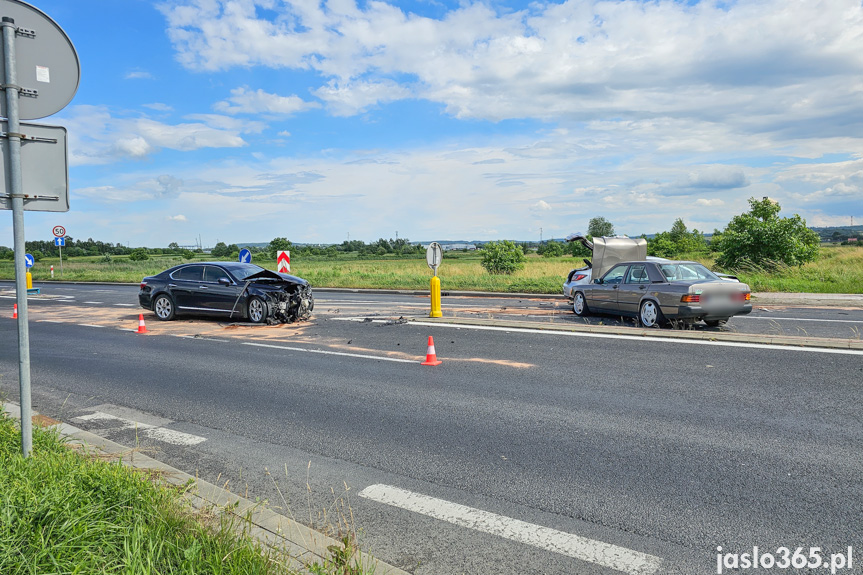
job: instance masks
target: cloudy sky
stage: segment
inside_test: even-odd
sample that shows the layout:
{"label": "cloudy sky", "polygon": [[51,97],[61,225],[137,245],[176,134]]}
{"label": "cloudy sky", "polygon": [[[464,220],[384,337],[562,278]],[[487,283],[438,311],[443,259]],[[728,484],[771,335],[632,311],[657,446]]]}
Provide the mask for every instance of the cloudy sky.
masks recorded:
{"label": "cloudy sky", "polygon": [[[415,240],[539,239],[585,230],[590,217],[606,216],[620,233],[637,234],[667,230],[678,216],[690,227],[711,231],[747,209],[747,198],[769,196],[781,202],[784,214],[799,213],[812,226],[863,223],[863,14],[860,0],[569,1],[555,2],[412,0],[396,3],[347,0],[37,0],[34,4],[60,24],[76,46],[83,70],[79,90],[68,108],[41,122],[65,126],[69,133],[71,211],[63,214],[26,212],[27,239],[50,239],[53,225],[65,225],[70,236],[156,247],[169,244],[265,242],[282,235],[296,242],[331,243],[399,236]],[[0,219],[0,245],[12,245],[11,211]]]}

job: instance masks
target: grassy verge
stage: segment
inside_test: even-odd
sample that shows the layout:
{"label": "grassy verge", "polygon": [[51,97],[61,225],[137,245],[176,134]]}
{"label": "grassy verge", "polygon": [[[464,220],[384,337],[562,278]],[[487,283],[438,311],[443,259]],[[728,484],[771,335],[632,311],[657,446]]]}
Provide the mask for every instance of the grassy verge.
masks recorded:
{"label": "grassy verge", "polygon": [[[20,432],[16,422],[0,410],[0,574],[11,575],[42,573],[65,574],[105,573],[154,575],[161,574],[277,575],[295,573],[284,566],[280,556],[247,536],[223,514],[220,519],[192,512],[177,490],[154,484],[145,476],[118,463],[110,463],[87,457],[67,448],[56,432],[33,428],[33,456],[26,459],[20,455]],[[309,567],[315,574],[346,573],[361,575],[360,570],[353,570],[334,553],[333,561]]]}
{"label": "grassy verge", "polygon": [[[294,257],[292,263],[292,272],[309,280],[314,287],[327,287],[428,290],[431,273],[423,257],[402,258],[391,256],[360,258],[353,254],[342,254],[334,258],[316,257]],[[563,281],[570,269],[583,266],[581,259],[568,256],[551,258],[529,255],[524,269],[511,275],[495,276],[489,274],[480,266],[481,258],[477,253],[447,252],[439,272],[443,290],[493,291],[560,294]],[[863,247],[830,247],[823,249],[817,261],[800,267],[786,268],[771,272],[754,270],[738,271],[737,275],[756,291],[778,291],[824,293],[863,293]],[[50,280],[49,265],[55,265],[55,279],[74,281],[139,282],[145,275],[153,275],[167,268],[185,261],[177,256],[153,256],[145,262],[133,262],[126,257],[116,256],[105,262],[98,257],[75,258],[64,263],[64,275],[60,278],[58,261],[42,260],[32,270],[34,281]],[[13,262],[0,262],[0,279],[14,279]],[[695,257],[710,268],[715,269],[712,257]],[[262,261],[261,265],[275,270],[275,261]],[[205,254],[196,259],[209,259]]]}

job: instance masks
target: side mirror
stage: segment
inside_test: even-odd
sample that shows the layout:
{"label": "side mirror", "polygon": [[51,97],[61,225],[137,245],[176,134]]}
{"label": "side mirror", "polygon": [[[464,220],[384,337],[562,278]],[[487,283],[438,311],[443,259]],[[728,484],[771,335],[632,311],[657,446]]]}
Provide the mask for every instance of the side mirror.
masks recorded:
{"label": "side mirror", "polygon": [[232,283],[230,279],[226,277],[222,277],[217,280],[219,284],[224,286],[228,286],[232,285]]}
{"label": "side mirror", "polygon": [[598,284],[602,284],[602,278],[597,278],[593,280],[593,283]]}

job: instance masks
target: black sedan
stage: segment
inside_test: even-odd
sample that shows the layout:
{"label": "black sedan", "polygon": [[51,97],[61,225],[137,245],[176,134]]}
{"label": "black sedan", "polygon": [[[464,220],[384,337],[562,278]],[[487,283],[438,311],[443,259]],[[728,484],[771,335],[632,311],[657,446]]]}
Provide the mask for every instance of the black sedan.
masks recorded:
{"label": "black sedan", "polygon": [[140,285],[139,302],[142,307],[153,311],[159,319],[165,321],[173,319],[177,314],[201,314],[214,315],[234,320],[244,319],[256,323],[284,323],[308,319],[315,305],[310,284],[302,278],[272,271],[250,263],[228,262],[202,262],[184,264],[171,268],[157,275],[144,278]]}

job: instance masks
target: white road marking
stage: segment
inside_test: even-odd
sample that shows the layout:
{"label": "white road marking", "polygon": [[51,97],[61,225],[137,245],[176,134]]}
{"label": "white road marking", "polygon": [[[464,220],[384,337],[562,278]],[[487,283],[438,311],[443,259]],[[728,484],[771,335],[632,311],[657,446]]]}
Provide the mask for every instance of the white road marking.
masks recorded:
{"label": "white road marking", "polygon": [[116,303],[112,305],[123,307],[134,307],[135,305],[136,304],[120,303]]}
{"label": "white road marking", "polygon": [[829,319],[807,318],[769,317],[771,316],[758,316],[744,315],[742,316],[736,316],[732,318],[733,320],[742,319],[771,320],[796,321],[805,322],[843,323],[863,323],[863,320],[847,320]]}
{"label": "white road marking", "polygon": [[85,301],[84,304],[92,304],[99,305],[103,304],[103,302],[97,301]]}
{"label": "white road marking", "polygon": [[76,324],[82,327],[88,327],[103,328],[107,326],[92,324]]}
{"label": "white road marking", "polygon": [[330,355],[351,357],[403,363],[419,363],[415,360],[359,354],[312,349],[274,345],[249,342],[244,342],[243,345],[286,350],[309,353]]}
{"label": "white road marking", "polygon": [[365,498],[404,509],[458,525],[571,557],[632,575],[647,575],[657,572],[662,562],[661,558],[637,551],[511,518],[386,485],[376,484],[363,489],[359,495]]}
{"label": "white road marking", "polygon": [[168,429],[119,417],[104,412],[96,411],[92,413],[73,418],[84,421],[103,421],[108,422],[121,429],[138,429],[140,433],[146,437],[168,443],[181,446],[192,446],[206,441],[206,438],[178,431]]}
{"label": "white road marking", "polygon": [[66,323],[66,322],[59,320],[40,319],[38,322],[45,323],[53,323],[57,324]]}
{"label": "white road marking", "polygon": [[780,350],[789,351],[847,355],[863,355],[863,350],[808,347],[777,344],[760,344],[754,343],[673,338],[596,333],[590,332],[574,332],[525,328],[486,326],[411,321],[410,325],[429,327],[445,327],[472,330],[557,335],[603,339],[616,339],[657,343],[668,343],[728,347],[736,347],[750,349]]}

